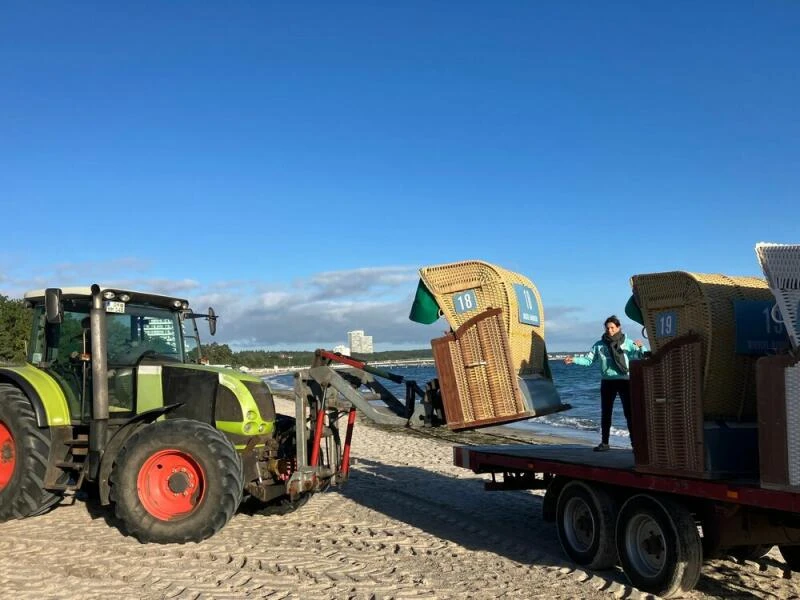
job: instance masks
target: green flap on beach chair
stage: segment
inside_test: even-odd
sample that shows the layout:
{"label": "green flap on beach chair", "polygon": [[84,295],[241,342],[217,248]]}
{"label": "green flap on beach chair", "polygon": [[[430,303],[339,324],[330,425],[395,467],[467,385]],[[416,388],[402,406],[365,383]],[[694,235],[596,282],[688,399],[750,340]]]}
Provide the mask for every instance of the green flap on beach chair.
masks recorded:
{"label": "green flap on beach chair", "polygon": [[436,300],[420,279],[409,317],[413,321],[423,324],[431,324],[437,321],[441,314],[439,306]]}
{"label": "green flap on beach chair", "polygon": [[640,308],[634,296],[632,294],[626,305],[624,310],[626,315],[632,320],[640,324],[640,325],[644,325],[644,318]]}

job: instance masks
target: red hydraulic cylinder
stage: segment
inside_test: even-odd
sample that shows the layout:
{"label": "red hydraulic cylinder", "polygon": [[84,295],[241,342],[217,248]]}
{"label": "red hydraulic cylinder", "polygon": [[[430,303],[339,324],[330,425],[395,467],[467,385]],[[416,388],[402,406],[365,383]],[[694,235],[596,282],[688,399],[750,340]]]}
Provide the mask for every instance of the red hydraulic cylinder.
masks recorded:
{"label": "red hydraulic cylinder", "polygon": [[347,428],[343,452],[341,472],[345,475],[349,473],[350,463],[350,453],[352,436],[356,417],[356,407],[351,407],[349,411]]}
{"label": "red hydraulic cylinder", "polygon": [[324,409],[320,408],[317,413],[317,418],[310,461],[310,467],[316,467],[319,459],[321,441],[322,431],[324,423]]}

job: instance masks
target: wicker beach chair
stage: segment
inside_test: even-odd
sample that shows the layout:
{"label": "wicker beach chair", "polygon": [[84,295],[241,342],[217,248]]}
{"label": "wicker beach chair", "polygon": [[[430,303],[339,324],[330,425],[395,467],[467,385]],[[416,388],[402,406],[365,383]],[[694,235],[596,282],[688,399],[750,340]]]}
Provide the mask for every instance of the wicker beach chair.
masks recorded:
{"label": "wicker beach chair", "polygon": [[547,414],[568,408],[560,400],[550,376],[545,347],[543,309],[537,289],[528,278],[485,262],[474,260],[421,268],[420,273],[422,291],[430,294],[453,331],[442,338],[431,341],[449,427],[455,429],[508,422]]}
{"label": "wicker beach chair", "polygon": [[756,244],[755,250],[760,264],[768,283],[770,289],[776,300],[793,347],[796,351],[800,349],[800,245],[790,245],[766,243]]}
{"label": "wicker beach chair", "polygon": [[700,274],[684,272],[667,272],[632,276],[631,283],[635,299],[642,312],[651,348],[655,353],[667,343],[681,336],[696,333],[701,338],[703,350],[702,412],[705,419],[724,419],[742,421],[754,421],[756,405],[755,370],[757,356],[736,353],[736,335],[735,300],[772,301],[772,296],[765,280],[753,277],[732,277],[716,274]]}
{"label": "wicker beach chair", "polygon": [[529,278],[482,261],[473,260],[420,268],[421,279],[436,299],[451,328],[456,329],[473,317],[489,308],[498,308],[502,310],[502,319],[509,343],[514,367],[520,373],[543,373],[546,358],[545,343],[544,311],[538,291]]}

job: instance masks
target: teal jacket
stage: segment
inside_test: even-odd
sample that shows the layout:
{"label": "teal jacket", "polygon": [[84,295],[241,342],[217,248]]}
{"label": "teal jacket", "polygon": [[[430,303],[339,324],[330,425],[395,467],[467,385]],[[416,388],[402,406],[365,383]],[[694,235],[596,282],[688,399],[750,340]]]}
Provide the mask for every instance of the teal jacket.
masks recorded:
{"label": "teal jacket", "polygon": [[[601,339],[594,344],[589,353],[583,356],[576,356],[573,360],[574,364],[585,366],[590,366],[599,360],[601,368],[601,378],[610,380],[629,379],[629,374],[618,372],[614,361],[611,357],[608,349],[605,343]],[[643,358],[644,348],[637,348],[633,342],[626,336],[622,346],[625,352],[626,361],[629,366],[631,359],[638,359]]]}

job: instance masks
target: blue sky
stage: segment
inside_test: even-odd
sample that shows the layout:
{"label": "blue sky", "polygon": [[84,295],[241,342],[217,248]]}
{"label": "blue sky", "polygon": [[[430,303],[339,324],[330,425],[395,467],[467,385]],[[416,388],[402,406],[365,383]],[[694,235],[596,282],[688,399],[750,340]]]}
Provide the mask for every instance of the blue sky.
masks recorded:
{"label": "blue sky", "polygon": [[0,201],[6,216],[0,260],[0,293],[16,297],[29,287],[102,281],[127,284],[188,296],[199,308],[212,301],[222,316],[217,340],[239,347],[310,348],[344,342],[347,329],[367,329],[380,349],[423,346],[443,328],[412,324],[407,318],[418,267],[476,257],[524,273],[535,282],[543,296],[549,347],[557,350],[587,347],[601,331],[602,319],[625,306],[631,274],[675,269],[732,274],[760,274],[752,247],[759,241],[798,242],[797,191],[800,187],[800,3],[753,1],[722,2],[338,2],[145,2],[116,7],[108,3],[6,2],[0,9]]}

